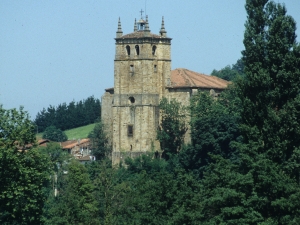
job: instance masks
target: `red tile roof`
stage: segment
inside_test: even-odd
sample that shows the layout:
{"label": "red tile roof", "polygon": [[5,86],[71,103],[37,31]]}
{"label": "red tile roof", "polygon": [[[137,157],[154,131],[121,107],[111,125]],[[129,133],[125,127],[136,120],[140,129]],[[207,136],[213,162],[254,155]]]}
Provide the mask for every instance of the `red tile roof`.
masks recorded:
{"label": "red tile roof", "polygon": [[227,88],[228,84],[230,84],[231,83],[227,81],[217,77],[198,73],[187,69],[181,68],[170,71],[172,72],[171,73],[171,86],[167,88],[180,88],[189,87],[202,88],[223,89]]}
{"label": "red tile roof", "polygon": [[85,139],[81,139],[80,141],[76,140],[66,141],[61,143],[62,150],[63,149],[70,149],[85,143],[89,142],[89,139],[87,138]]}

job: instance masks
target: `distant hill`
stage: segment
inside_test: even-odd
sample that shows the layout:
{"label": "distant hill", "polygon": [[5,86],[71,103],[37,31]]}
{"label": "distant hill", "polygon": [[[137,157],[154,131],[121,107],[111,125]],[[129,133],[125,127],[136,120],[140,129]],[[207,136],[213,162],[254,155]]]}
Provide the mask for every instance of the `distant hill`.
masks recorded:
{"label": "distant hill", "polygon": [[[88,134],[92,131],[95,125],[95,123],[93,124],[91,124],[84,126],[79,127],[64,131],[68,137],[68,140],[74,140],[78,139],[87,138]],[[37,139],[41,139],[43,134],[44,133],[39,133],[36,135]]]}

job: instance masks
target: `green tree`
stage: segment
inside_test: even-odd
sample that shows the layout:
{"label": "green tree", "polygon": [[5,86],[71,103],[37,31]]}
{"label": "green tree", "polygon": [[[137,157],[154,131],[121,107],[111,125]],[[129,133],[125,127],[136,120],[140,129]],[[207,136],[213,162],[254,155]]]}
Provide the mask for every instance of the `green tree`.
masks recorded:
{"label": "green tree", "polygon": [[211,75],[216,76],[222,79],[229,81],[233,81],[237,78],[239,77],[243,77],[244,75],[244,64],[242,59],[238,59],[236,63],[232,65],[233,66],[228,65],[220,70],[216,70],[214,69],[211,73]]}
{"label": "green tree", "polygon": [[67,105],[66,103],[60,104],[56,107],[51,105],[46,109],[48,110],[44,109],[38,113],[34,121],[37,127],[39,132],[43,132],[47,127],[51,126],[55,126],[63,131],[69,129],[75,128],[83,125],[87,125],[93,123],[100,118],[101,112],[101,107],[100,100],[93,97],[95,96],[91,96],[85,100],[82,100],[76,103],[73,101]]}
{"label": "green tree", "polygon": [[245,66],[245,78],[235,83],[236,93],[240,100],[241,109],[240,114],[240,129],[243,139],[243,143],[236,143],[239,153],[239,159],[237,163],[233,163],[219,156],[214,164],[210,164],[210,169],[203,179],[204,190],[203,197],[207,201],[203,211],[205,224],[219,223],[242,224],[300,224],[300,202],[293,199],[299,199],[300,193],[299,182],[300,142],[299,138],[300,132],[300,98],[299,94],[300,84],[300,47],[296,40],[295,30],[296,26],[294,20],[286,14],[286,8],[280,4],[265,0],[246,0],[246,9],[248,17],[244,39],[245,49],[242,53]]}
{"label": "green tree", "polygon": [[161,115],[161,121],[157,131],[157,139],[159,140],[161,148],[163,151],[163,157],[168,159],[170,155],[177,154],[180,150],[184,142],[184,136],[187,130],[186,115],[186,110],[180,103],[173,99],[169,102],[165,97],[161,101],[159,106]]}
{"label": "green tree", "polygon": [[234,71],[230,65],[228,65],[224,68],[223,68],[220,70],[219,71],[214,69],[211,73],[211,75],[216,76],[222,79],[229,81],[233,81],[239,74],[235,69]]}
{"label": "green tree", "polygon": [[168,162],[163,159],[157,159],[145,155],[141,157],[130,161],[128,168],[132,175],[128,182],[130,187],[123,197],[116,216],[118,222],[115,224],[199,224],[199,218],[200,202],[198,201],[201,189],[200,185],[196,179],[190,174],[181,169],[174,168],[173,171],[168,171],[167,166]]}
{"label": "green tree", "polygon": [[[246,8],[248,15],[244,40],[245,49],[242,53],[245,66],[246,78],[237,84],[239,96],[242,104],[241,119],[242,124],[241,129],[245,143],[239,146],[241,152],[243,173],[252,173],[254,190],[260,199],[256,204],[260,206],[258,210],[264,219],[271,217],[281,224],[299,220],[298,202],[291,202],[289,197],[299,195],[299,191],[296,185],[299,181],[299,153],[300,141],[298,137],[300,133],[300,98],[299,94],[300,84],[300,47],[296,40],[296,24],[292,17],[287,15],[285,6],[271,2],[259,0],[255,1],[247,1]],[[278,173],[284,173],[285,179],[277,180]],[[264,192],[267,187],[273,192]]]}
{"label": "green tree", "polygon": [[258,148],[259,152],[264,152],[278,163],[284,163],[292,157],[294,150],[300,145],[300,140],[296,138],[299,134],[299,112],[300,64],[300,47],[296,40],[296,24],[292,17],[286,15],[286,8],[282,5],[271,2],[266,4],[267,1],[247,1],[246,8],[248,15],[244,41],[245,49],[242,53],[245,64],[246,79],[238,83],[239,94],[242,104],[242,114],[243,132],[246,143],[250,143],[253,139],[259,142]]}
{"label": "green tree", "polygon": [[18,110],[14,109],[6,110],[0,106],[0,178],[1,182],[0,189],[0,224],[41,224],[42,210],[46,196],[43,189],[49,181],[49,168],[50,164],[46,157],[40,154],[35,147],[35,145],[32,147],[35,142],[34,126],[30,120],[26,111],[21,108]]}
{"label": "green tree", "polygon": [[48,139],[52,141],[60,142],[67,141],[68,139],[67,135],[62,131],[54,126],[50,126],[46,128],[43,134],[43,138],[46,139]]}
{"label": "green tree", "polygon": [[107,137],[104,131],[104,128],[102,123],[100,122],[101,123],[96,123],[94,129],[89,133],[88,138],[90,138],[91,143],[92,153],[96,158],[96,160],[101,160],[105,158],[110,156],[111,152],[111,146],[109,146],[108,138]]}
{"label": "green tree", "polygon": [[235,142],[235,147],[238,151],[238,161],[229,160],[223,153],[215,154],[209,154],[211,161],[208,165],[202,180],[203,190],[201,198],[203,206],[201,224],[299,224],[299,202],[292,200],[299,198],[299,139],[299,94],[299,45],[295,40],[295,24],[292,18],[286,15],[286,10],[284,6],[263,0],[247,0],[246,5],[248,16],[244,41],[245,47],[243,54],[245,77],[235,83],[235,91],[239,100],[240,128],[243,142]]}
{"label": "green tree", "polygon": [[179,154],[179,160],[182,166],[186,169],[194,171],[201,178],[206,167],[211,161],[211,155],[220,155],[227,159],[236,160],[238,158],[236,149],[232,143],[240,140],[239,123],[239,103],[235,96],[235,90],[231,88],[222,93],[218,99],[215,99],[206,92],[200,92],[192,97],[190,106],[191,112],[191,135],[192,143],[184,148],[182,150]]}
{"label": "green tree", "polygon": [[62,185],[56,198],[50,198],[48,205],[45,211],[45,220],[46,224],[63,224],[67,225],[76,224],[86,224],[93,225],[100,224],[98,213],[97,203],[95,199],[94,190],[94,186],[91,181],[87,170],[84,165],[81,164],[77,161],[73,160],[67,165],[67,170],[68,174],[62,176]]}
{"label": "green tree", "polygon": [[95,161],[87,165],[88,170],[92,181],[95,187],[95,197],[99,211],[100,220],[106,225],[114,224],[118,224],[117,219],[118,216],[122,217],[122,213],[121,215],[119,209],[124,203],[124,199],[126,199],[127,193],[129,191],[128,178],[128,171],[123,167],[118,168],[111,165],[111,160],[107,159],[99,161]]}

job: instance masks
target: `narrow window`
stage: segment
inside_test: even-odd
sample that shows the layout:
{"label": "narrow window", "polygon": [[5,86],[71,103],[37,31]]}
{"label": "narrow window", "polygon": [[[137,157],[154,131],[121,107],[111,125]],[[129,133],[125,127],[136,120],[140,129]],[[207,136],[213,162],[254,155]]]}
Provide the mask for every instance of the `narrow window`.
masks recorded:
{"label": "narrow window", "polygon": [[156,74],[157,70],[157,65],[154,65],[154,71]]}
{"label": "narrow window", "polygon": [[130,46],[127,45],[126,47],[127,55],[130,56]]}
{"label": "narrow window", "polygon": [[133,73],[134,71],[134,66],[132,65],[130,65],[130,72]]}
{"label": "narrow window", "polygon": [[139,50],[139,46],[137,44],[135,47],[136,51],[136,55],[139,55],[140,51]]}
{"label": "narrow window", "polygon": [[133,125],[128,125],[127,132],[128,132],[128,136],[133,136]]}
{"label": "narrow window", "polygon": [[156,51],[156,47],[155,44],[152,48],[152,55],[155,55]]}

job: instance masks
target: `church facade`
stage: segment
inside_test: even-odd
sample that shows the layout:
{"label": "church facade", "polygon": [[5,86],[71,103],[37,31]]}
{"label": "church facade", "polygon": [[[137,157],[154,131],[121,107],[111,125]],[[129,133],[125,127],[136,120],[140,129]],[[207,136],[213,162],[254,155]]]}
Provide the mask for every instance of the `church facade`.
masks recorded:
{"label": "church facade", "polygon": [[[228,82],[219,78],[198,73],[185,69],[181,69],[171,70],[171,38],[167,37],[163,18],[159,34],[152,34],[149,28],[148,17],[134,22],[134,32],[123,35],[120,18],[118,22],[118,29],[116,33],[116,52],[114,62],[114,87],[106,89],[105,93],[102,97],[102,113],[101,117],[112,148],[112,162],[115,164],[121,161],[125,156],[135,157],[150,151],[155,151],[160,149],[159,143],[156,139],[156,133],[160,120],[160,113],[159,106],[160,100],[164,97],[168,99],[174,98],[185,106],[189,105],[191,96],[199,90],[206,90],[215,96],[227,87]],[[189,132],[185,136],[185,141],[188,142],[190,137]]]}

